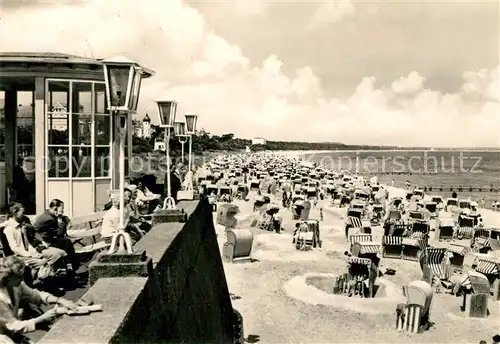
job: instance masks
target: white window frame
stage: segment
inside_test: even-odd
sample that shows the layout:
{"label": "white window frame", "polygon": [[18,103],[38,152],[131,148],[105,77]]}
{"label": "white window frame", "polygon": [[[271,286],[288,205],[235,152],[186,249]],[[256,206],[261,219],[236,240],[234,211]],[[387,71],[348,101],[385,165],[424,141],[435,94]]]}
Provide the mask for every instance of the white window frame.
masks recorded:
{"label": "white window frame", "polygon": [[[45,199],[48,195],[48,185],[49,181],[68,181],[69,193],[69,207],[72,212],[73,206],[73,181],[81,181],[83,180],[92,181],[92,192],[94,196],[94,208],[95,206],[95,188],[96,184],[95,180],[109,180],[111,186],[113,171],[113,165],[110,161],[108,176],[100,176],[96,177],[95,172],[96,168],[95,163],[96,148],[108,148],[110,159],[113,155],[113,121],[110,113],[106,115],[109,116],[110,124],[109,128],[110,132],[108,145],[96,145],[95,138],[96,125],[95,92],[95,84],[104,84],[103,81],[88,79],[74,79],[52,78],[45,78],[45,106],[44,117],[45,133],[44,156],[48,156],[49,149],[60,147],[68,148],[69,166],[68,177],[49,177],[49,169],[44,169],[45,189]],[[90,146],[83,146],[91,149],[91,177],[73,177],[73,166],[72,162],[73,154],[73,148],[80,146],[73,144],[73,123],[72,119],[73,113],[73,99],[72,95],[73,89],[73,83],[91,83],[91,141]],[[49,86],[50,82],[67,82],[69,86],[68,102],[67,106],[68,122],[68,144],[62,145],[54,145],[49,143],[49,117],[52,111],[49,111],[50,99],[50,93]],[[104,116],[104,114],[99,114],[96,116]]]}

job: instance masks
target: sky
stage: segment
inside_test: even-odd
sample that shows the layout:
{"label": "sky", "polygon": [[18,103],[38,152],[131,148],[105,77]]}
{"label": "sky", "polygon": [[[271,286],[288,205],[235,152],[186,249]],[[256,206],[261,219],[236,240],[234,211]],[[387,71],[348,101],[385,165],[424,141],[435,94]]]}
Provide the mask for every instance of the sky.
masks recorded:
{"label": "sky", "polygon": [[349,144],[455,147],[500,146],[500,124],[499,5],[497,1],[314,1],[269,1],[247,0],[221,1],[141,0],[37,1],[1,0],[0,51],[60,52],[96,58],[124,55],[155,71],[154,77],[143,82],[139,107],[139,117],[148,112],[154,123],[157,115],[155,100],[179,100],[178,119],[187,111],[199,114],[198,126],[213,134],[230,133],[247,138],[258,136],[273,140],[342,142]]}

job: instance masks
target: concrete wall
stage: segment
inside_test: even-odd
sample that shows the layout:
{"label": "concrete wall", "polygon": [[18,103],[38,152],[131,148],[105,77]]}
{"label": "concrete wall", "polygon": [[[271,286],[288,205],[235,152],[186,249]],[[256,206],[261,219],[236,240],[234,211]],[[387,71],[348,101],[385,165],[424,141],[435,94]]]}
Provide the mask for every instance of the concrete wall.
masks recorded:
{"label": "concrete wall", "polygon": [[190,215],[187,224],[173,223],[156,225],[136,246],[137,249],[145,249],[148,256],[153,257],[154,273],[148,278],[132,277],[100,278],[88,293],[95,303],[103,304],[104,311],[81,317],[66,317],[58,321],[40,343],[224,343],[233,343],[233,327],[234,315],[221,260],[209,204],[206,200],[179,203],[178,207],[183,209]]}

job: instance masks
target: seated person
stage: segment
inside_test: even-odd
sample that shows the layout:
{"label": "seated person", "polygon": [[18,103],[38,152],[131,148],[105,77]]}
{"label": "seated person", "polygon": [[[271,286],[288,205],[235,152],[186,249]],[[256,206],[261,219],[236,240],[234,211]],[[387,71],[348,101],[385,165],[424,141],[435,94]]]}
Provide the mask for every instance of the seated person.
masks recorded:
{"label": "seated person", "polygon": [[63,219],[64,213],[64,203],[58,199],[54,199],[49,203],[49,208],[45,212],[38,216],[33,225],[36,233],[36,237],[44,247],[51,247],[63,250],[67,256],[67,268],[71,271],[75,271],[77,267],[77,259],[74,247],[72,241],[67,235],[67,228],[68,224],[64,224],[64,222],[69,222],[69,218]]}
{"label": "seated person", "polygon": [[30,233],[31,225],[24,215],[24,207],[19,203],[13,203],[10,207],[10,218],[7,222],[4,230],[4,234],[10,249],[14,255],[22,259],[26,265],[33,269],[34,272],[37,272],[38,279],[42,280],[54,276],[56,271],[55,266],[59,265],[66,255],[66,252],[58,248],[46,246],[36,240],[33,235],[34,231]]}
{"label": "seated person", "polygon": [[136,182],[137,188],[137,194],[136,201],[137,205],[141,208],[146,208],[148,213],[155,211],[160,205],[161,195],[152,193],[145,185],[142,179],[138,179]]}
{"label": "seated person", "polygon": [[13,343],[21,343],[26,341],[22,334],[35,331],[36,325],[54,319],[57,315],[55,307],[47,311],[43,314],[37,317],[29,319],[21,319],[18,312],[22,302],[29,305],[38,306],[43,304],[60,306],[70,310],[76,309],[76,305],[72,302],[63,298],[57,297],[45,292],[30,288],[23,281],[25,266],[22,260],[15,256],[11,256],[0,259],[0,336],[4,336],[0,340],[4,339],[7,343],[11,342],[7,338]]}
{"label": "seated person", "polygon": [[68,261],[70,261],[71,265],[69,268],[73,271],[77,270],[79,266],[79,260],[76,254],[75,249],[73,243],[67,233],[72,229],[71,219],[65,215],[58,216],[58,232],[55,246],[60,248],[64,250],[68,255]]}
{"label": "seated person", "polygon": [[130,201],[127,205],[129,209],[129,215],[130,219],[129,221],[129,225],[135,226],[142,234],[146,234],[144,233],[150,230],[150,226],[143,216],[137,203],[137,186],[133,185],[129,185],[128,188],[131,192],[131,197]]}
{"label": "seated person", "polygon": [[[117,233],[120,229],[120,197],[119,192],[113,192],[111,195],[112,206],[106,213],[103,217],[101,235],[107,243],[111,243],[113,235]],[[143,234],[139,232],[136,227],[129,225],[130,216],[130,208],[127,206],[130,201],[132,193],[129,189],[125,189],[124,194],[124,230],[129,233],[133,241],[139,241]]]}

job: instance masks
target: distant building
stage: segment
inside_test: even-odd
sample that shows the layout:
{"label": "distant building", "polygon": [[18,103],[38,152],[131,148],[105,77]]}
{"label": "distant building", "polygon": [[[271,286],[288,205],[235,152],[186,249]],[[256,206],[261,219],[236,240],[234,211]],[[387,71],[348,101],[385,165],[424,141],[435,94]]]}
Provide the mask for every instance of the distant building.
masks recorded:
{"label": "distant building", "polygon": [[49,128],[53,130],[64,131],[68,130],[68,113],[66,105],[56,101],[52,107],[50,113],[48,114],[49,120]]}
{"label": "distant building", "polygon": [[166,151],[166,146],[164,141],[155,141],[154,146],[154,151]]}
{"label": "distant building", "polygon": [[151,119],[149,117],[147,113],[146,114],[142,121],[134,121],[133,123],[135,136],[142,138],[146,138],[147,139],[151,137],[152,135]]}
{"label": "distant building", "polygon": [[267,140],[263,138],[259,137],[256,137],[252,139],[252,145],[265,145],[267,142]]}

